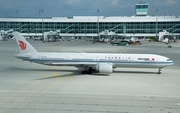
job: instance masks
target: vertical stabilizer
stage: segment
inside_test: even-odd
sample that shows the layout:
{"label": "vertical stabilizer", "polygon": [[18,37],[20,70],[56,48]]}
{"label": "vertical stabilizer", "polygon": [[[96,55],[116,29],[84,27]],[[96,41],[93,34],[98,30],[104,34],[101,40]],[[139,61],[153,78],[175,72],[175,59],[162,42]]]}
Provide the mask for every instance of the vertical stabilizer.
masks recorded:
{"label": "vertical stabilizer", "polygon": [[21,54],[22,53],[36,53],[37,52],[31,45],[28,41],[27,42],[23,36],[22,38],[22,35],[18,32],[14,32],[14,38],[15,38],[19,48]]}

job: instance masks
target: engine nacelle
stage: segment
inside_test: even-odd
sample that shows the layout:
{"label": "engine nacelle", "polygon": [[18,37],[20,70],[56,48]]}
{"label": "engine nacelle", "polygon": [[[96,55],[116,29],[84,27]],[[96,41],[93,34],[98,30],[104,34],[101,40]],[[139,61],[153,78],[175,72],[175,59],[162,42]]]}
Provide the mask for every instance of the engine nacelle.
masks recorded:
{"label": "engine nacelle", "polygon": [[113,69],[112,64],[105,63],[101,63],[98,65],[98,69],[99,73],[104,74],[109,74],[113,72]]}

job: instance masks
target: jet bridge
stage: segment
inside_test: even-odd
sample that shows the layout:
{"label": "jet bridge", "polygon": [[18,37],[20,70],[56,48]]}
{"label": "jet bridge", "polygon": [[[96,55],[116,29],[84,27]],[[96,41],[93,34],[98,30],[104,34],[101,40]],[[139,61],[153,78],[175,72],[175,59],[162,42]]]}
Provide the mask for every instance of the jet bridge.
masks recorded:
{"label": "jet bridge", "polygon": [[13,35],[12,36],[13,30],[9,30],[7,31],[1,30],[0,33],[0,39],[1,41],[5,41],[12,37]]}
{"label": "jet bridge", "polygon": [[178,34],[174,34],[170,33],[165,30],[161,31],[163,32],[159,32],[159,41],[167,43],[174,41],[175,42],[177,40],[176,37]]}
{"label": "jet bridge", "polygon": [[103,31],[99,33],[100,39],[99,38],[100,42],[107,42],[116,37],[116,33],[108,30],[104,30],[106,31]]}
{"label": "jet bridge", "polygon": [[54,31],[44,32],[44,41],[49,42],[56,41],[60,41],[61,40],[60,31],[61,30],[58,30]]}

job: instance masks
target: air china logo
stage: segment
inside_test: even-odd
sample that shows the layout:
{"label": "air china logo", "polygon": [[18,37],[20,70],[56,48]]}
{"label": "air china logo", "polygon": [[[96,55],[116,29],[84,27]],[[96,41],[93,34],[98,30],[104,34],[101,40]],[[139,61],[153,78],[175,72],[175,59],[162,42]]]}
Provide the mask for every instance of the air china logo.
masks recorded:
{"label": "air china logo", "polygon": [[142,60],[149,61],[150,60],[155,61],[155,58],[138,58],[138,60]]}
{"label": "air china logo", "polygon": [[155,59],[156,58],[152,58],[153,62]]}
{"label": "air china logo", "polygon": [[22,42],[24,41],[18,40],[20,48],[22,49],[20,50],[25,50],[26,48],[26,43]]}

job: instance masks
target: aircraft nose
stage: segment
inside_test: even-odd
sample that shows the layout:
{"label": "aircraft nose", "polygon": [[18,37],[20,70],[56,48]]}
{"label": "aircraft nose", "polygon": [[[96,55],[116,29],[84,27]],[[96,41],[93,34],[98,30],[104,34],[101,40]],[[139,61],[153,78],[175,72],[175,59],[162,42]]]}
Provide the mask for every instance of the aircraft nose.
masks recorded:
{"label": "aircraft nose", "polygon": [[169,60],[171,66],[172,65],[175,63],[171,60]]}
{"label": "aircraft nose", "polygon": [[167,58],[166,61],[169,62],[169,65],[173,65],[174,63],[171,59]]}

